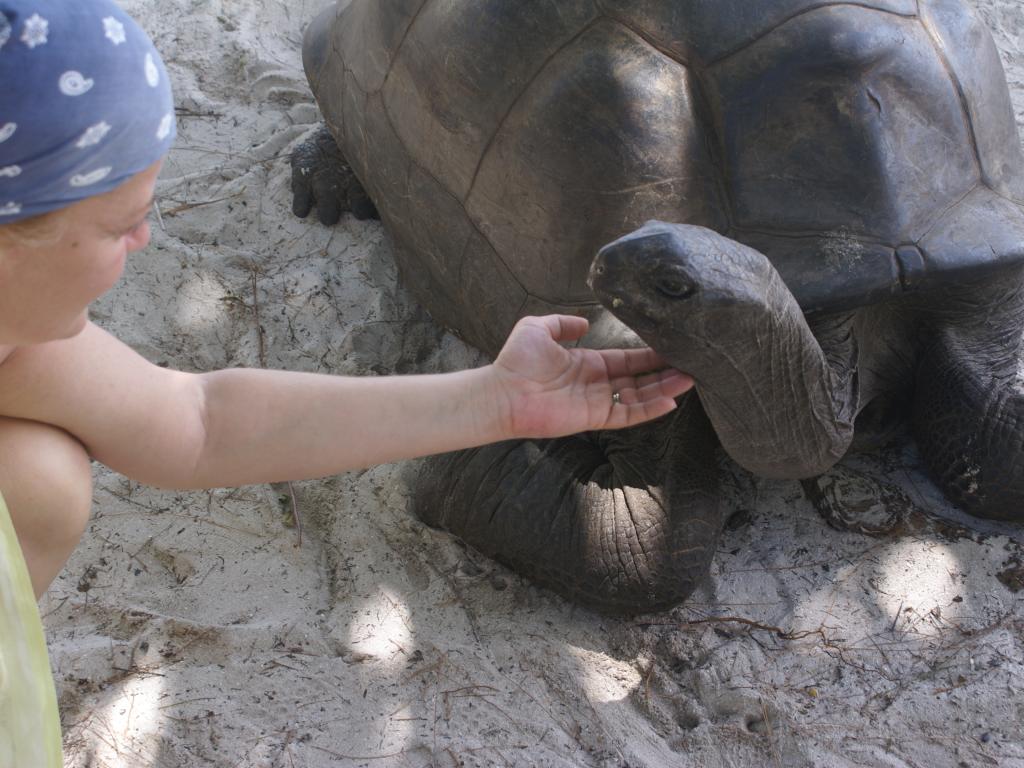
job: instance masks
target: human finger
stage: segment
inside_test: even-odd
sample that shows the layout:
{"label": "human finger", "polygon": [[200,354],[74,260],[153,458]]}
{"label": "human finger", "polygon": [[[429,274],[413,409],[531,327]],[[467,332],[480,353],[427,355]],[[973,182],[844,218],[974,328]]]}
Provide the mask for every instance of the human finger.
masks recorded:
{"label": "human finger", "polygon": [[553,339],[558,342],[573,341],[577,340],[585,334],[589,327],[589,322],[583,317],[568,315],[553,314],[542,316],[524,318],[521,322],[532,324],[540,323],[547,329]]}
{"label": "human finger", "polygon": [[692,387],[694,382],[693,377],[674,368],[667,368],[658,371],[632,377],[628,376],[612,379],[613,388],[620,390],[628,388],[639,390],[654,387],[650,391],[671,396],[678,396]]}
{"label": "human finger", "polygon": [[676,398],[688,391],[694,386],[694,381],[691,376],[673,369],[666,370],[640,377],[621,377],[610,380],[611,391],[618,394],[618,401],[630,404],[636,402],[642,402],[661,397]]}
{"label": "human finger", "polygon": [[661,396],[673,398],[678,397],[693,388],[695,383],[692,376],[674,369],[667,369],[656,374],[653,380],[640,384],[637,389],[641,400]]}
{"label": "human finger", "polygon": [[652,399],[627,402],[631,397],[623,398],[621,392],[619,398],[613,400],[609,407],[608,415],[604,428],[611,429],[617,429],[633,426],[662,416],[677,408],[677,403],[673,398],[661,396]]}
{"label": "human finger", "polygon": [[609,377],[630,376],[651,372],[666,367],[666,363],[657,352],[647,346],[643,348],[631,349],[599,350]]}

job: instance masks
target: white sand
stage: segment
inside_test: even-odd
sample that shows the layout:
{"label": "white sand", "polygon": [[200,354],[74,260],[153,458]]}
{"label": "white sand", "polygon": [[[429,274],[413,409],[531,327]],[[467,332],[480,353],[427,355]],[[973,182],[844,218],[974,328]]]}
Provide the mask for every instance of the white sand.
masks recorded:
{"label": "white sand", "polygon": [[[152,490],[96,467],[95,521],[43,604],[61,704],[68,766],[553,766],[1024,766],[1023,600],[995,578],[1021,538],[1021,528],[975,525],[990,535],[952,541],[926,530],[880,538],[833,531],[811,507],[797,483],[757,481],[737,473],[728,496],[734,509],[756,510],[725,533],[710,581],[683,607],[639,621],[609,620],[568,604],[410,518],[405,466],[389,466],[296,486],[303,525],[301,547],[281,486],[182,494]],[[379,225],[346,219],[332,230],[290,216],[288,151],[318,120],[300,66],[301,30],[325,0],[132,0],[125,5],[154,36],[175,80],[181,134],[157,189],[163,217],[150,248],[132,260],[125,280],[97,306],[93,317],[154,361],[188,370],[253,366],[358,374],[441,370],[471,365],[477,356],[435,326],[398,282],[387,239]],[[870,498],[883,498],[882,476],[922,509],[949,515],[950,509],[920,472],[912,449],[901,448],[832,473],[839,482],[860,482]],[[1024,123],[1024,12],[1019,0],[976,0],[1003,52],[1015,93],[1018,120]],[[787,636],[739,622],[687,623],[709,617],[736,617],[793,633]]]}

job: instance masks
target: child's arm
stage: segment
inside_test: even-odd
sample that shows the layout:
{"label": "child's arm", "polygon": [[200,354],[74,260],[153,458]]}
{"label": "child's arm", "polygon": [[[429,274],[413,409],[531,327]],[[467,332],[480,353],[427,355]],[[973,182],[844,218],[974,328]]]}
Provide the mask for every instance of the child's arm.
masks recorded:
{"label": "child's arm", "polygon": [[[18,349],[0,367],[0,414],[45,422],[61,427],[80,440],[94,458],[128,476],[150,484],[168,487],[210,487],[324,476],[354,468],[525,436],[554,436],[592,429],[628,426],[667,413],[693,381],[674,370],[636,377],[662,364],[651,350],[615,351],[567,350],[555,342],[579,339],[587,325],[579,318],[551,316],[520,321],[494,365],[454,373],[418,376],[350,377],[243,369],[194,374],[166,370],[147,362],[125,345],[91,324],[73,339]],[[612,391],[620,392],[620,404],[613,406]]]}

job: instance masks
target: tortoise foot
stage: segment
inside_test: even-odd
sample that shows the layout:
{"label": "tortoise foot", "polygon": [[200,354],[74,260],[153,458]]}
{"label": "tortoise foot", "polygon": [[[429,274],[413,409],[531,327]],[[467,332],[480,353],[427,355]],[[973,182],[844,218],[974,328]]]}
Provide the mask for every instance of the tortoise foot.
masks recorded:
{"label": "tortoise foot", "polygon": [[342,212],[349,211],[359,220],[379,218],[377,210],[345,159],[326,125],[322,125],[313,136],[294,150],[291,160],[292,170],[293,214],[304,219],[315,205],[320,222],[328,227],[338,222]]}
{"label": "tortoise foot", "polygon": [[923,514],[912,501],[901,489],[846,466],[838,465],[824,475],[802,480],[801,485],[805,494],[818,512],[832,528],[846,532],[851,532],[878,537],[898,535],[906,532]]}
{"label": "tortoise foot", "polygon": [[950,541],[962,539],[977,540],[978,532],[932,510],[915,500],[902,488],[888,479],[912,466],[901,455],[901,446],[895,443],[879,453],[850,456],[825,474],[801,481],[803,491],[818,512],[833,529],[881,538],[926,534],[939,536]]}

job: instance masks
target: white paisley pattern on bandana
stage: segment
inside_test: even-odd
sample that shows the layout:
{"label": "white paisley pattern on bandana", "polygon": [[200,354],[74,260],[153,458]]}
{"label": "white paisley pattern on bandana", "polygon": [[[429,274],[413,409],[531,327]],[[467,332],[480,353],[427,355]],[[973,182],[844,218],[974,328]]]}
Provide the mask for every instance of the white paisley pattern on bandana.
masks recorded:
{"label": "white paisley pattern on bandana", "polygon": [[79,174],[72,177],[69,182],[72,187],[80,187],[89,186],[99,182],[106,178],[112,170],[112,167],[106,166],[85,174]]}
{"label": "white paisley pattern on bandana", "polygon": [[154,88],[159,84],[159,71],[155,63],[151,54],[147,54],[145,58],[145,71],[146,79],[149,85]]}
{"label": "white paisley pattern on bandana", "polygon": [[89,127],[77,142],[75,146],[81,149],[90,146],[98,144],[112,128],[104,121]]}
{"label": "white paisley pattern on bandana", "polygon": [[146,33],[118,6],[118,0],[0,0],[0,195],[0,225],[65,207],[92,196],[107,193],[166,156],[175,135],[175,114],[168,76],[160,57]]}
{"label": "white paisley pattern on bandana", "polygon": [[124,43],[127,39],[125,33],[124,25],[112,17],[107,16],[103,21],[105,31],[105,35],[115,46]]}
{"label": "white paisley pattern on bandana", "polygon": [[0,49],[9,40],[12,32],[11,26],[5,15],[0,14]]}
{"label": "white paisley pattern on bandana", "polygon": [[81,96],[90,90],[94,84],[94,80],[84,77],[80,72],[71,70],[62,74],[59,80],[59,87],[62,93],[69,96]]}
{"label": "white paisley pattern on bandana", "polygon": [[174,124],[174,115],[172,111],[163,117],[156,133],[156,138],[161,141],[165,139],[170,133]]}
{"label": "white paisley pattern on bandana", "polygon": [[34,14],[26,20],[21,39],[28,47],[33,49],[37,46],[47,43],[48,39],[48,21],[37,14]]}

